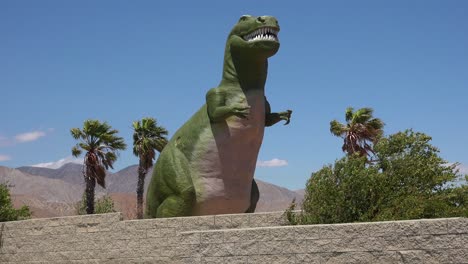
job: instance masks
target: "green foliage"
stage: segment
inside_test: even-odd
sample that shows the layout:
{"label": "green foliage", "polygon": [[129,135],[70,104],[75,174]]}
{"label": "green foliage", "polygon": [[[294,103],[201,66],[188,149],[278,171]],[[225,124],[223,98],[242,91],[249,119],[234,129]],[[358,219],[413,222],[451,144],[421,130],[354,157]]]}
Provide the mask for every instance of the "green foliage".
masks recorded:
{"label": "green foliage", "polygon": [[132,124],[134,129],[133,138],[133,151],[134,155],[140,158],[140,165],[144,167],[145,170],[152,166],[155,158],[155,150],[161,152],[167,143],[167,137],[168,131],[163,127],[158,125],[156,119],[150,117],[146,117],[140,121],[136,121]]}
{"label": "green foliage", "polygon": [[11,199],[10,193],[7,185],[2,183],[0,183],[0,222],[9,221],[21,220],[30,218],[31,216],[31,212],[28,206],[24,205],[19,209],[15,209],[13,206]]}
{"label": "green foliage", "polygon": [[[99,214],[116,212],[112,198],[108,195],[106,195],[96,200],[95,203],[95,214]],[[86,213],[86,204],[87,206],[86,198],[86,194],[84,193],[81,201],[79,201],[76,205],[76,211],[78,215],[85,215]]]}
{"label": "green foliage", "polygon": [[[291,224],[331,223],[390,220],[397,220],[427,218],[468,216],[468,185],[455,186],[451,183],[459,177],[456,168],[457,164],[448,165],[439,155],[439,150],[430,144],[431,138],[424,134],[408,130],[381,139],[375,147],[375,154],[377,158],[376,163],[369,164],[364,157],[354,156],[348,156],[336,161],[334,165],[328,165],[313,174],[306,184],[306,196],[303,203],[303,212],[298,215],[290,215]],[[294,210],[294,205],[289,211]]]}

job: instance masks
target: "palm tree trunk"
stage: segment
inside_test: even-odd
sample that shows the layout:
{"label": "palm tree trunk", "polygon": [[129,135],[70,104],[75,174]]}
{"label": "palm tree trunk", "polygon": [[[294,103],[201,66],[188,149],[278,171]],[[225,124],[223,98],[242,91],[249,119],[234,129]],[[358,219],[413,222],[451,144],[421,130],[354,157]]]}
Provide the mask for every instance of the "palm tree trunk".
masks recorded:
{"label": "palm tree trunk", "polygon": [[85,193],[86,191],[86,210],[87,214],[94,214],[94,202],[95,190],[96,180],[93,178],[85,176],[86,188]]}
{"label": "palm tree trunk", "polygon": [[137,219],[143,219],[143,201],[144,185],[146,173],[146,169],[144,169],[141,163],[141,161],[138,170],[138,174],[137,193]]}

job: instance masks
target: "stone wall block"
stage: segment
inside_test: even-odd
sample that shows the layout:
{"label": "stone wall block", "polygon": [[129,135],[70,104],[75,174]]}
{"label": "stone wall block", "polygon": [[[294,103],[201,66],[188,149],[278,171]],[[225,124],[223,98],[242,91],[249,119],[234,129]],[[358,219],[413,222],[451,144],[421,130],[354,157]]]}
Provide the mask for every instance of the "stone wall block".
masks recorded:
{"label": "stone wall block", "polygon": [[288,255],[277,254],[273,255],[260,255],[250,256],[248,259],[248,263],[253,263],[260,264],[258,263],[275,264],[292,264],[296,263],[296,256],[294,255]]}
{"label": "stone wall block", "polygon": [[254,241],[247,241],[245,242],[240,242],[234,243],[233,248],[234,248],[233,253],[236,256],[240,256],[253,255],[258,254],[258,243],[260,242]]}
{"label": "stone wall block", "polygon": [[307,254],[296,254],[296,263],[299,264],[303,264],[301,263],[308,264],[318,264],[325,263],[325,259],[327,259],[326,255],[330,253],[309,253]]}
{"label": "stone wall block", "polygon": [[215,231],[213,232],[202,232],[200,233],[201,237],[201,243],[223,243],[224,241],[224,232],[221,232]]}
{"label": "stone wall block", "polygon": [[460,234],[467,234],[468,232],[468,218],[453,218],[447,220],[448,226],[448,231],[449,233]]}
{"label": "stone wall block", "polygon": [[468,236],[454,235],[426,235],[422,236],[411,237],[411,240],[416,240],[417,247],[414,249],[425,249],[432,250],[441,249],[460,248],[464,248],[468,249]]}
{"label": "stone wall block", "polygon": [[203,257],[202,259],[202,263],[207,264],[222,264],[226,263],[225,258],[223,257]]}
{"label": "stone wall block", "polygon": [[298,240],[307,239],[317,239],[321,236],[319,235],[320,227],[315,225],[307,225],[309,226],[303,225],[305,226],[292,226],[294,227],[295,239],[300,239]]}
{"label": "stone wall block", "polygon": [[381,237],[354,237],[344,237],[337,239],[332,239],[331,245],[330,245],[333,251],[337,252],[360,251],[383,251],[383,248],[386,244],[385,240]]}
{"label": "stone wall block", "polygon": [[183,217],[178,217],[174,218],[162,218],[150,219],[138,220],[141,221],[145,221],[145,224],[148,224],[148,229],[155,228],[177,228],[181,229],[183,224]]}
{"label": "stone wall block", "polygon": [[248,256],[227,256],[229,257],[224,257],[225,264],[243,264],[248,263]]}
{"label": "stone wall block", "polygon": [[254,241],[252,240],[259,241],[263,241],[272,240],[269,227],[265,229],[249,228],[248,229],[244,229],[228,230],[224,233],[224,241],[227,242]]}
{"label": "stone wall block", "polygon": [[297,239],[297,237],[296,226],[286,226],[279,228],[274,228],[276,227],[269,228],[269,231],[271,239],[276,240],[290,240]]}
{"label": "stone wall block", "polygon": [[284,240],[282,241],[281,242],[281,250],[280,252],[284,254],[299,254],[306,253],[308,252],[308,248],[307,241],[305,240]]}
{"label": "stone wall block", "polygon": [[231,216],[232,215],[215,215],[214,218],[214,225],[213,229],[223,229],[236,228],[232,221]]}
{"label": "stone wall block", "polygon": [[446,219],[427,219],[419,221],[421,231],[420,233],[421,235],[436,234],[447,234],[448,232],[448,220]]}
{"label": "stone wall block", "polygon": [[250,224],[250,218],[248,215],[244,214],[236,214],[234,215],[230,215],[231,219],[232,226],[229,228],[245,228],[252,227]]}
{"label": "stone wall block", "polygon": [[328,252],[332,252],[336,250],[332,247],[337,244],[332,240],[334,239],[312,239],[310,240],[304,240],[302,241],[306,241],[306,253]]}
{"label": "stone wall block", "polygon": [[225,243],[221,244],[202,244],[202,247],[200,247],[200,251],[203,257],[217,257],[230,256],[234,256],[235,250],[235,244],[233,243]]}
{"label": "stone wall block", "polygon": [[186,264],[199,264],[203,263],[203,261],[201,257],[183,257],[179,259],[178,260],[178,261],[173,263]]}
{"label": "stone wall block", "polygon": [[181,232],[183,233],[179,233],[180,239],[180,243],[183,244],[196,244],[203,243],[201,236],[204,233],[200,232]]}
{"label": "stone wall block", "polygon": [[277,254],[282,253],[285,246],[289,246],[287,247],[289,248],[285,249],[286,251],[290,250],[291,244],[289,241],[260,241],[258,242],[257,243],[257,247],[258,253],[256,254],[262,254],[260,255],[267,254]]}
{"label": "stone wall block", "polygon": [[122,222],[126,230],[143,230],[161,228],[165,228],[169,227],[166,223],[168,222],[163,221],[159,221],[162,219],[140,219],[136,220],[130,220],[124,221]]}
{"label": "stone wall block", "polygon": [[315,225],[319,232],[319,237],[323,239],[332,238],[341,238],[345,236],[352,236],[359,237],[357,236],[365,237],[369,237],[369,230],[368,228],[369,224],[356,223],[358,224],[345,224],[323,225]]}
{"label": "stone wall block", "polygon": [[147,231],[145,230],[137,230],[133,231],[123,230],[124,231],[116,232],[108,232],[100,234],[101,233],[96,233],[97,236],[105,234],[106,235],[111,239],[145,239],[149,236],[147,236]]}
{"label": "stone wall block", "polygon": [[275,226],[279,226],[286,225],[287,221],[284,215],[284,212],[271,212],[267,213],[261,213],[249,214],[249,225],[252,227],[260,227]]}
{"label": "stone wall block", "polygon": [[[166,237],[164,238],[172,237],[176,236],[176,228],[154,228],[150,229],[142,230],[137,230],[141,232],[146,232],[146,236],[150,238],[159,237]],[[136,229],[135,231],[131,231],[133,232],[137,232]]]}
{"label": "stone wall block", "polygon": [[366,225],[368,229],[371,236],[413,236],[420,235],[424,233],[420,221],[414,220],[406,220],[404,221],[388,221],[384,222],[364,223],[361,225]]}
{"label": "stone wall block", "polygon": [[214,220],[215,216],[200,216],[196,217],[181,217],[182,225],[181,231],[203,230],[207,230],[214,229],[215,227]]}
{"label": "stone wall block", "polygon": [[175,255],[175,256],[182,257],[197,257],[208,256],[207,254],[203,254],[204,252],[208,252],[208,248],[213,244],[184,244],[173,248],[176,250]]}
{"label": "stone wall block", "polygon": [[336,252],[322,255],[323,259],[321,263],[334,264],[362,264],[366,263],[368,264],[383,263],[387,264],[396,263],[401,263],[401,257],[395,252],[381,253],[383,252]]}
{"label": "stone wall block", "polygon": [[442,263],[468,263],[468,250],[464,249],[446,249],[442,250],[437,250],[433,251],[433,255],[437,256],[438,260]]}
{"label": "stone wall block", "polygon": [[437,252],[425,250],[407,250],[397,252],[401,255],[402,263],[417,263],[432,264],[447,263],[447,260],[441,252]]}
{"label": "stone wall block", "polygon": [[159,245],[160,247],[161,245],[168,246],[174,246],[180,244],[182,244],[181,236],[179,235],[174,235],[170,236],[165,236],[167,237],[161,236],[154,237],[150,236],[147,236],[147,239],[144,241],[149,241],[146,243],[154,245],[155,246]]}
{"label": "stone wall block", "polygon": [[167,257],[141,257],[139,258],[128,258],[116,259],[100,261],[99,263],[108,264],[155,264],[153,263],[162,264],[170,264],[174,263],[172,259]]}
{"label": "stone wall block", "polygon": [[381,237],[383,241],[382,246],[384,250],[394,251],[407,250],[416,250],[420,248],[421,248],[422,238],[419,236],[402,236],[392,235],[394,236],[389,236]]}

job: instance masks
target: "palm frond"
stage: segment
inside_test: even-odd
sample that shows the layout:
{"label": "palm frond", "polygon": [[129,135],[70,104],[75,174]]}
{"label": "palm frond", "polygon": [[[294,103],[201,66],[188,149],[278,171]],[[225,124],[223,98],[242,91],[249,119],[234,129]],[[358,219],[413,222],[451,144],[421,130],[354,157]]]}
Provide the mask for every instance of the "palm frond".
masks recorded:
{"label": "palm frond", "polygon": [[347,126],[341,123],[336,120],[332,120],[330,123],[330,131],[333,135],[338,136],[343,136],[347,131]]}
{"label": "palm frond", "polygon": [[347,123],[348,121],[348,123],[352,120],[354,108],[352,107],[348,107],[345,112],[345,119]]}
{"label": "palm frond", "polygon": [[72,128],[70,131],[73,138],[79,140],[82,135],[82,133],[80,129],[78,128]]}
{"label": "palm frond", "polygon": [[80,156],[82,152],[78,145],[77,145],[73,147],[72,150],[72,154],[75,158],[76,157]]}
{"label": "palm frond", "polygon": [[153,159],[155,159],[155,150],[161,152],[164,147],[167,143],[166,135],[168,134],[167,130],[163,127],[157,125],[157,120],[151,117],[146,117],[139,121],[134,121],[132,126],[134,130],[133,137],[133,154],[140,158],[140,164],[145,166],[145,170],[153,165]]}
{"label": "palm frond", "polygon": [[384,123],[381,119],[375,118],[372,119],[367,122],[367,124],[370,128],[371,127],[376,130],[379,130],[383,128],[385,124]]}
{"label": "palm frond", "polygon": [[353,115],[352,119],[352,123],[366,123],[368,120],[372,118],[373,110],[372,108],[360,108],[362,109],[358,109]]}
{"label": "palm frond", "polygon": [[362,157],[374,154],[373,145],[376,144],[383,134],[384,123],[379,118],[373,118],[373,108],[362,108],[355,111],[352,107],[348,107],[345,113],[346,125],[342,124],[335,120],[330,122],[330,130],[334,135],[343,137],[344,139],[342,150],[349,155],[355,154]]}
{"label": "palm frond", "polygon": [[113,168],[113,164],[117,158],[117,151],[125,149],[126,145],[123,138],[117,136],[118,130],[113,129],[105,122],[101,122],[98,120],[89,119],[84,121],[82,130],[77,128],[71,129],[72,136],[76,139],[81,139],[81,142],[72,148],[72,154],[76,156],[80,155],[82,151],[86,151],[84,162],[84,171],[87,177],[94,179],[101,186],[105,187],[105,183],[106,169]]}

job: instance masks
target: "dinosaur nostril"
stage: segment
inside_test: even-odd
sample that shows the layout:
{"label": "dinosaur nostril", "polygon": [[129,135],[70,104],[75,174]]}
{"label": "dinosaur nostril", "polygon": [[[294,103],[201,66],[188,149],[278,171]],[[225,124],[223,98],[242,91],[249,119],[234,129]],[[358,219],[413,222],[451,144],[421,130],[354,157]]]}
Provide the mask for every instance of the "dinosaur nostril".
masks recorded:
{"label": "dinosaur nostril", "polygon": [[265,21],[265,19],[264,18],[260,16],[260,17],[257,18],[258,21],[262,23],[266,22]]}

